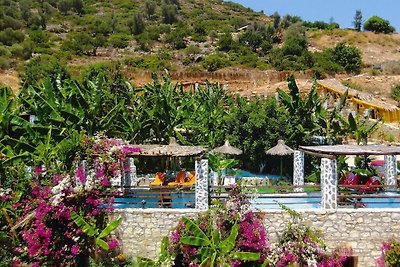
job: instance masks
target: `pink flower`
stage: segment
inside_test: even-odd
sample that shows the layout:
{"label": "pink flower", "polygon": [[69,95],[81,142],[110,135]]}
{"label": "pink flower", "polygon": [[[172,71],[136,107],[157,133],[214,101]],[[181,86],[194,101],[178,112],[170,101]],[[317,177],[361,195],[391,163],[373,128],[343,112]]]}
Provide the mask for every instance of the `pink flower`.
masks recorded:
{"label": "pink flower", "polygon": [[86,175],[82,166],[81,166],[77,168],[75,172],[76,177],[78,178],[80,182],[85,183],[86,181]]}
{"label": "pink flower", "polygon": [[118,247],[119,245],[119,243],[117,239],[112,239],[112,240],[108,242],[109,249],[113,250],[114,249]]}
{"label": "pink flower", "polygon": [[37,176],[41,175],[44,170],[43,169],[41,166],[36,167],[34,168],[34,172],[35,176]]}
{"label": "pink flower", "polygon": [[104,176],[101,182],[101,184],[104,188],[105,187],[109,185],[109,181],[108,181],[107,177]]}
{"label": "pink flower", "polygon": [[17,267],[21,265],[22,264],[21,260],[15,257],[14,257],[12,261],[12,267]]}
{"label": "pink flower", "polygon": [[76,245],[73,245],[71,249],[71,253],[74,255],[77,255],[79,252],[79,246],[75,244]]}
{"label": "pink flower", "polygon": [[391,248],[390,244],[388,242],[384,242],[381,246],[381,250],[390,250]]}

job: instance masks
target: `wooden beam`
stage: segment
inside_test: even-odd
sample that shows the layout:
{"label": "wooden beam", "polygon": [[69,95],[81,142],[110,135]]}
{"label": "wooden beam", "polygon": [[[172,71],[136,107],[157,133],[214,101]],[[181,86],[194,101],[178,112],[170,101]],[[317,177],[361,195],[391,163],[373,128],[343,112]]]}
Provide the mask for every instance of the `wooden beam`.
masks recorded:
{"label": "wooden beam", "polygon": [[313,152],[299,148],[298,150],[306,154],[308,154],[314,156],[325,158],[334,159],[336,159],[336,156],[331,154],[327,154],[321,153]]}

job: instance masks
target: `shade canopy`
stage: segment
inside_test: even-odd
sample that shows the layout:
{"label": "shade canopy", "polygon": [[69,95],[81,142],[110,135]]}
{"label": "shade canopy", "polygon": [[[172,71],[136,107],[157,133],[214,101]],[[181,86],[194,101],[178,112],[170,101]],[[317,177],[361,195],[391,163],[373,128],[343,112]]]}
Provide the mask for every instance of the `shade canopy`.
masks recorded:
{"label": "shade canopy", "polygon": [[243,151],[242,150],[234,147],[230,145],[228,140],[226,140],[224,144],[224,145],[221,146],[213,149],[211,152],[222,153],[222,154],[239,155],[243,153]]}
{"label": "shade canopy", "polygon": [[352,145],[346,144],[344,145],[334,145],[312,146],[300,146],[299,150],[305,153],[316,155],[322,157],[335,157],[339,155],[359,155],[357,156],[366,155],[364,156],[371,155],[400,155],[400,146],[392,145]]}
{"label": "shade canopy", "polygon": [[284,141],[280,139],[277,144],[277,145],[271,148],[265,152],[268,155],[276,155],[281,156],[290,155],[294,153],[294,152],[291,148],[286,145]]}
{"label": "shade canopy", "polygon": [[169,145],[144,145],[140,144],[134,146],[140,148],[140,154],[138,155],[145,156],[167,156],[178,157],[191,156],[195,156],[199,155],[203,153],[207,150],[205,147],[199,146],[186,146],[180,145],[176,142],[175,138],[171,138]]}

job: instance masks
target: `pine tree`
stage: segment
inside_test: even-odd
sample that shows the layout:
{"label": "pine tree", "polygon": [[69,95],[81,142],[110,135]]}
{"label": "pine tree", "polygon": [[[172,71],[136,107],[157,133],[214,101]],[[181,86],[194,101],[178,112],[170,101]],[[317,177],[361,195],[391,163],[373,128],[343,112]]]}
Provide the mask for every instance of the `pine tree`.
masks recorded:
{"label": "pine tree", "polygon": [[362,23],[362,15],[361,10],[356,10],[356,12],[354,17],[353,26],[354,24],[354,29],[357,31],[361,31]]}

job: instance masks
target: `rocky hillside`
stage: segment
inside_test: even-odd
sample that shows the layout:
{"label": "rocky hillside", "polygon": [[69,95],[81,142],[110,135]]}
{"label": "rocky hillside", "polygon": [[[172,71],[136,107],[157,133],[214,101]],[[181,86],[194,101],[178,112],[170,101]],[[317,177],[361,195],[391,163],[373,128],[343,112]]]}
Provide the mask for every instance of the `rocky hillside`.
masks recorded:
{"label": "rocky hillside", "polygon": [[[123,0],[98,1],[66,0],[36,1],[10,0],[1,2],[0,22],[0,82],[17,90],[22,76],[26,70],[38,65],[45,69],[53,60],[67,65],[73,74],[78,74],[90,64],[107,64],[118,61],[129,78],[137,85],[149,82],[152,72],[168,70],[176,81],[186,83],[203,82],[207,80],[226,84],[230,90],[249,95],[274,94],[277,87],[285,88],[287,76],[294,72],[301,88],[307,90],[311,87],[313,75],[317,73],[320,78],[338,78],[352,88],[368,92],[390,103],[397,103],[391,96],[391,89],[400,82],[400,35],[375,33],[341,29],[335,24],[305,22],[294,16],[279,17],[279,13],[269,17],[234,3],[217,0],[147,0],[143,1]],[[361,62],[350,70],[336,61],[331,51],[341,42],[359,50]]]}

